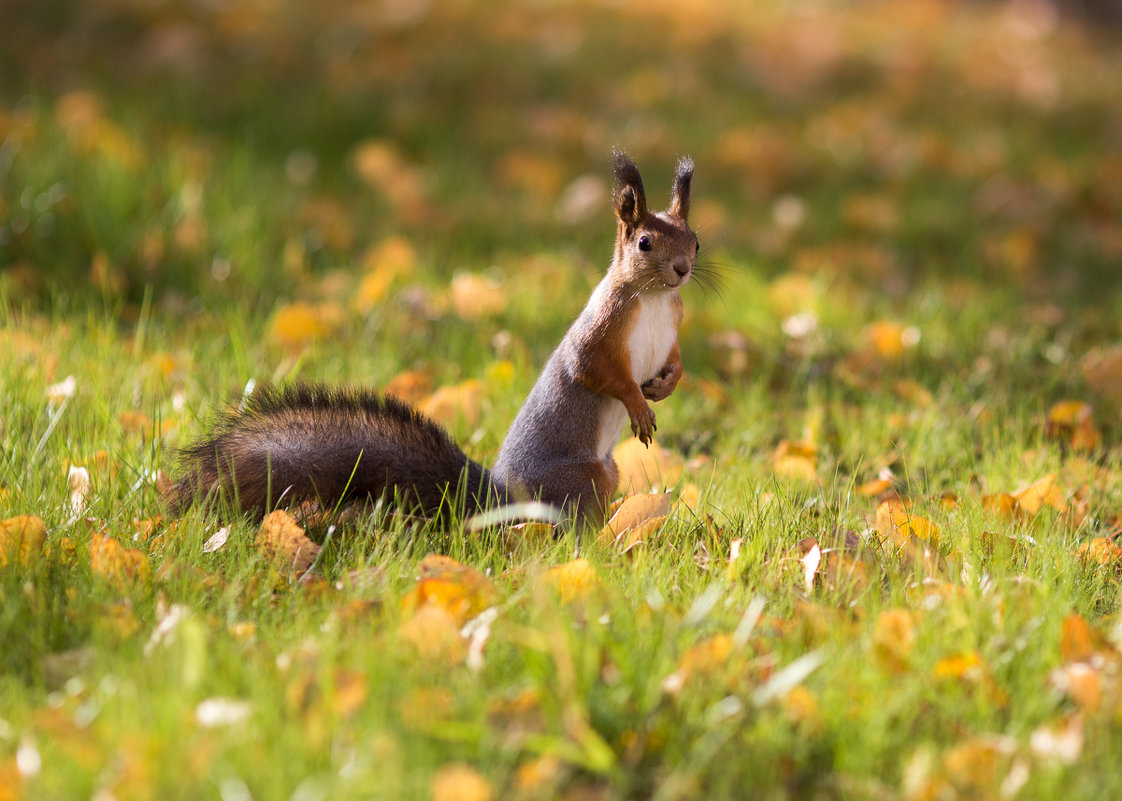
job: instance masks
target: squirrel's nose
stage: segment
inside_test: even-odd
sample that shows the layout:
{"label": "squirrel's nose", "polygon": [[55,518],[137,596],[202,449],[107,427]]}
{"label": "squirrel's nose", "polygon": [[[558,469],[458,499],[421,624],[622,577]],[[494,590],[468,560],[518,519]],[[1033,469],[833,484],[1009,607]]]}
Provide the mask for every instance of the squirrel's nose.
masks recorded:
{"label": "squirrel's nose", "polygon": [[690,271],[690,267],[688,263],[682,262],[678,262],[673,265],[674,270],[679,277],[683,277],[687,275]]}

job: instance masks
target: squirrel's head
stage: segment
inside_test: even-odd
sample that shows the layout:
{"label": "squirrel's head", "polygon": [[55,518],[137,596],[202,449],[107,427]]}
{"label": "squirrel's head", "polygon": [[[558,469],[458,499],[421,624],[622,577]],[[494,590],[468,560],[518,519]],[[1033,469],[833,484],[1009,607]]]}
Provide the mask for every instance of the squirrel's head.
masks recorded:
{"label": "squirrel's head", "polygon": [[613,203],[618,223],[613,269],[622,272],[621,279],[636,283],[636,291],[665,290],[680,287],[688,281],[694,269],[699,246],[697,237],[688,224],[691,182],[694,166],[688,156],[680,159],[677,166],[670,207],[664,212],[649,212],[639,169],[626,154],[618,150],[613,153],[613,167],[617,182]]}

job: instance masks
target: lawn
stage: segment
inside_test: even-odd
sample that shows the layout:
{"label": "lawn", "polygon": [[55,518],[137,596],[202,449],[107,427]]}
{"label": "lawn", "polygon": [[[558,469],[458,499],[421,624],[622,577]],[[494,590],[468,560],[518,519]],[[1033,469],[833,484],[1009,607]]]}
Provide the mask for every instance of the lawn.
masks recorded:
{"label": "lawn", "polygon": [[[1122,50],[1116,37],[1034,2],[526,2],[473,0],[177,3],[96,0],[10,6],[0,30],[0,799],[522,799],[709,798],[1098,799],[1122,796],[1122,449]],[[439,419],[472,457],[488,465],[544,362],[611,259],[610,150],[618,145],[639,163],[652,205],[664,207],[678,155],[694,156],[693,210],[704,270],[684,290],[683,383],[659,405],[655,446],[620,440],[629,526],[573,531],[425,524],[382,509],[297,531],[290,519],[248,520],[221,506],[170,517],[165,496],[179,449],[195,440],[254,384],[317,381],[385,388]]]}

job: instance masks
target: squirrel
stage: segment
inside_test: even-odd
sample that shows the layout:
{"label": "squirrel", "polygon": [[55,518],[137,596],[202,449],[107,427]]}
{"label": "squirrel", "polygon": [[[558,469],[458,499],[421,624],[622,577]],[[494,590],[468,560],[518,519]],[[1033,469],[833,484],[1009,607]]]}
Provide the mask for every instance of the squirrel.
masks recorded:
{"label": "squirrel", "polygon": [[262,515],[274,506],[312,502],[326,508],[387,497],[427,517],[439,516],[451,507],[464,514],[488,510],[510,502],[535,499],[555,507],[577,524],[600,522],[619,481],[612,450],[625,424],[648,447],[657,428],[650,404],[670,396],[683,374],[677,335],[684,310],[679,292],[695,269],[699,243],[688,223],[693,162],[686,156],[678,161],[670,206],[665,212],[649,212],[639,168],[624,152],[613,151],[613,168],[617,184],[613,199],[617,230],[611,264],[581,313],[555,349],[512,424],[491,471],[466,456],[444,429],[403,402],[366,390],[307,385],[259,389],[220,421],[214,434],[181,452],[184,474],[173,486],[170,506],[179,513],[204,494],[225,493],[242,511]]}

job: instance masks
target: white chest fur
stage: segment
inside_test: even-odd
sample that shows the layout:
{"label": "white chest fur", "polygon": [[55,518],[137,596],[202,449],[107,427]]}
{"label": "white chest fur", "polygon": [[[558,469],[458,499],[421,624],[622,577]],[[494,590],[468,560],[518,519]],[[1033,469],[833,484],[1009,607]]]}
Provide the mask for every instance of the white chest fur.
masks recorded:
{"label": "white chest fur", "polygon": [[[677,335],[673,294],[643,295],[639,300],[640,307],[628,341],[633,379],[640,385],[659,374],[666,361]],[[628,419],[627,411],[621,402],[613,398],[604,397],[606,408],[602,416],[597,446],[600,456],[608,455],[620,437],[621,432]]]}
{"label": "white chest fur", "polygon": [[641,384],[656,376],[664,365],[677,335],[672,302],[673,293],[668,292],[655,295],[644,295],[639,298],[639,312],[628,341],[631,358],[632,374],[637,383]]}

